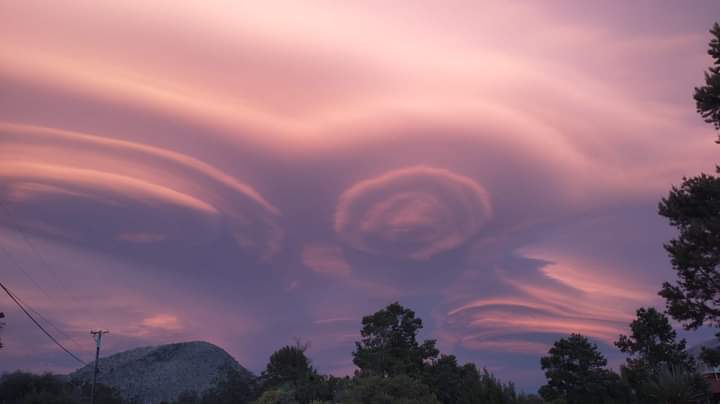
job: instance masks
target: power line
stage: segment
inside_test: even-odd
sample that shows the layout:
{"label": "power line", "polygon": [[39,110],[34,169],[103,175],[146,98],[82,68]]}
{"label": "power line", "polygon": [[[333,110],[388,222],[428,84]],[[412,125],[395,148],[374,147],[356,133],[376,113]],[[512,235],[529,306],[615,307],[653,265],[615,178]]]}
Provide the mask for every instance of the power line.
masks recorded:
{"label": "power line", "polygon": [[[50,265],[43,255],[40,253],[31,239],[20,225],[14,220],[12,215],[9,210],[10,208],[6,202],[0,200],[0,208],[6,215],[9,221],[15,229],[22,237],[26,244],[34,255],[38,258],[45,267],[46,271],[50,272],[57,279],[59,278],[54,270],[50,269]],[[53,300],[47,292],[24,267],[1,243],[0,248],[3,252],[15,265],[48,300]],[[60,334],[66,338],[72,341],[76,348],[82,346],[75,338],[65,333],[51,321],[18,297],[18,298],[26,307],[49,325]]]}
{"label": "power line", "polygon": [[13,218],[8,205],[6,202],[0,201],[0,207],[6,215],[11,223],[13,228],[21,235],[26,244],[34,254],[42,263],[46,270],[51,273],[57,280],[59,277],[55,271],[51,269],[51,267],[48,262],[35,246],[35,245],[22,227]]}
{"label": "power line", "polygon": [[26,309],[16,296],[4,285],[0,281],[0,286],[6,293],[25,314],[41,331],[59,347],[74,359],[83,365],[87,365],[88,364],[70,351],[64,346],[37,321]]}
{"label": "power line", "polygon": [[35,280],[33,276],[30,275],[29,271],[25,270],[23,265],[20,264],[10,253],[7,248],[0,243],[0,248],[3,252],[15,265],[30,281],[43,295],[49,299],[51,299],[45,289]]}
{"label": "power line", "polygon": [[[15,265],[33,284],[47,299],[52,300],[52,299],[44,288],[39,285],[38,283],[22,265],[10,253],[1,243],[0,248],[10,261],[12,261]],[[18,296],[16,296],[20,302],[64,337],[70,339],[76,347],[80,347],[79,342],[73,337],[64,332],[51,321],[25,302]]]}

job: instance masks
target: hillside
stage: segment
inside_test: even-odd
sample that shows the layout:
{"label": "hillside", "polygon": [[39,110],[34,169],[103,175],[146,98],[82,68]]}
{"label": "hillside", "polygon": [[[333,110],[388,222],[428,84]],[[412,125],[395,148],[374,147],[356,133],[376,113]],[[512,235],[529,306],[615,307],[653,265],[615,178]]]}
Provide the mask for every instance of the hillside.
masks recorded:
{"label": "hillside", "polygon": [[[100,359],[99,366],[98,382],[115,388],[128,400],[137,400],[141,404],[155,404],[176,399],[183,391],[192,390],[201,393],[210,388],[216,380],[223,377],[229,369],[237,369],[250,379],[254,376],[239,364],[235,359],[222,349],[210,343],[201,341],[179,343],[139,348],[122,352]],[[93,363],[70,374],[72,380],[92,381]]]}

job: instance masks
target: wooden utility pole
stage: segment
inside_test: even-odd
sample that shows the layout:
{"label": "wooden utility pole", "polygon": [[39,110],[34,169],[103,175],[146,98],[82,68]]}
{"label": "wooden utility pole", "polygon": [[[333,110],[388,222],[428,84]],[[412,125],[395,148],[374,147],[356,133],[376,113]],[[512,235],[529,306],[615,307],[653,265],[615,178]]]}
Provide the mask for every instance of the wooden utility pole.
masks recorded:
{"label": "wooden utility pole", "polygon": [[99,354],[101,345],[102,335],[110,332],[106,330],[98,330],[96,331],[90,331],[96,343],[96,355],[94,367],[93,378],[91,390],[91,404],[95,404],[95,392],[96,380],[98,372],[98,368]]}

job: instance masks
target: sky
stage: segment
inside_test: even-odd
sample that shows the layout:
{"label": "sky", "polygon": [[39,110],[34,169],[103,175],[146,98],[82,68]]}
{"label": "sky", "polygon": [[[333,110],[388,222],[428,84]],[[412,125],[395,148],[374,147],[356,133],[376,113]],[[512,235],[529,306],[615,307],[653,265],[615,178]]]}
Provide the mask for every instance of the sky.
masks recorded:
{"label": "sky", "polygon": [[[684,176],[713,171],[716,158],[715,131],[696,114],[691,89],[702,84],[710,26],[720,15],[717,1],[639,1],[635,2],[515,1],[368,1],[155,1],[25,0],[0,3],[0,273],[3,282],[44,318],[40,320],[70,349],[89,362],[95,350],[90,329],[109,329],[102,354],[153,344],[202,339],[223,347],[248,369],[259,373],[274,350],[299,338],[310,343],[308,354],[321,372],[351,375],[353,342],[358,340],[362,317],[396,301],[414,310],[425,323],[421,338],[436,338],[441,349],[532,392],[544,381],[538,361],[554,341],[575,331],[590,337],[616,366],[624,360],[611,343],[626,331],[637,307],[664,307],[656,291],[674,276],[662,244],[674,236],[672,229],[656,212],[659,200]],[[6,314],[0,369],[69,372],[79,365],[49,341],[5,296],[0,307]],[[686,334],[691,343],[707,338],[710,332]]]}

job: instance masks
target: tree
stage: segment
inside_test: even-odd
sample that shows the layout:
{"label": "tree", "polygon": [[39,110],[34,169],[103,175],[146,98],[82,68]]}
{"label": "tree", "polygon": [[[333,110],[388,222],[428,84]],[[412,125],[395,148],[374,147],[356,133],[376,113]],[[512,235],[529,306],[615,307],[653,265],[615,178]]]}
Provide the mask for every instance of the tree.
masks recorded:
{"label": "tree", "polygon": [[426,361],[436,358],[439,353],[435,346],[435,340],[427,340],[420,344],[417,340],[417,334],[423,326],[421,318],[415,318],[415,313],[396,302],[369,316],[365,316],[362,321],[361,342],[356,342],[356,348],[353,354],[353,363],[365,374],[371,374],[383,376],[405,375],[421,375]]}
{"label": "tree", "polygon": [[441,404],[430,390],[430,388],[419,381],[407,375],[401,375],[384,377],[377,375],[372,375],[361,377],[355,377],[349,387],[339,394],[339,402],[343,404]]}
{"label": "tree", "polygon": [[607,361],[595,344],[591,343],[587,338],[579,334],[571,334],[570,337],[556,341],[546,357],[541,358],[541,366],[545,373],[548,383],[540,388],[539,393],[546,401],[563,400],[568,404],[599,404],[618,401],[622,402],[627,393],[618,376],[605,368]]}
{"label": "tree", "polygon": [[643,394],[649,397],[651,403],[658,404],[684,404],[698,402],[704,402],[703,398],[707,396],[707,385],[701,375],[684,369],[671,366],[665,366],[652,378],[643,384],[642,388]]}
{"label": "tree", "polygon": [[428,368],[424,379],[426,384],[431,388],[431,390],[443,404],[453,404],[458,403],[464,389],[466,389],[471,386],[467,383],[468,379],[472,380],[474,375],[468,375],[466,369],[458,365],[457,358],[453,355],[441,355],[439,359],[433,362]]}
{"label": "tree", "polygon": [[204,404],[238,404],[247,403],[256,397],[255,390],[255,381],[248,375],[236,369],[231,368],[226,370],[224,374],[216,379],[213,386],[203,394],[201,402]]}
{"label": "tree", "polygon": [[286,346],[273,353],[266,368],[261,377],[263,388],[269,390],[277,390],[291,393],[295,402],[306,404],[316,400],[332,399],[333,390],[331,380],[318,374],[305,354],[308,345],[297,344],[293,346]]}
{"label": "tree", "polygon": [[[68,382],[62,377],[49,373],[38,375],[20,371],[7,373],[0,376],[0,401],[4,404],[78,404],[88,402],[90,387],[87,383],[78,385]],[[96,403],[101,404],[121,404],[125,403],[119,393],[112,388],[98,383],[96,387]]]}
{"label": "tree", "polygon": [[295,394],[292,390],[285,388],[273,388],[265,391],[253,404],[300,404],[295,399]]}
{"label": "tree", "polygon": [[[667,312],[687,329],[696,329],[706,324],[716,327],[720,326],[720,274],[717,269],[720,264],[720,178],[704,174],[691,178],[684,178],[681,187],[673,186],[668,196],[662,199],[659,205],[659,214],[669,219],[670,224],[678,229],[679,235],[664,245],[670,256],[673,268],[678,278],[675,285],[665,281],[659,294],[666,299]],[[698,113],[709,123],[713,124],[716,129],[720,129],[720,26],[716,22],[710,31],[713,37],[709,44],[708,54],[715,60],[705,75],[705,86],[696,88],[694,96]],[[704,350],[703,359],[712,365],[720,365],[720,353]],[[715,170],[720,172],[720,166]]]}
{"label": "tree", "polygon": [[649,374],[654,374],[670,365],[688,370],[693,370],[695,365],[693,360],[686,350],[686,343],[684,339],[677,340],[677,334],[666,315],[653,308],[641,308],[636,311],[636,319],[630,323],[631,335],[620,335],[615,344],[621,352],[629,354],[626,365],[629,369],[646,370]]}
{"label": "tree", "polygon": [[667,316],[653,308],[641,308],[636,311],[637,318],[630,323],[631,335],[620,335],[615,344],[622,352],[630,355],[625,364],[621,369],[623,377],[633,389],[639,400],[650,403],[656,402],[656,397],[645,394],[643,386],[656,379],[660,373],[666,371],[668,366],[672,366],[677,369],[683,369],[690,372],[694,370],[695,366],[694,361],[686,350],[686,341],[682,339],[678,341],[676,332],[672,327]]}
{"label": "tree", "polygon": [[673,318],[683,322],[686,328],[695,329],[708,322],[720,326],[720,273],[717,268],[720,263],[720,178],[702,174],[697,177],[686,179],[679,188],[673,187],[668,197],[663,198],[659,206],[659,214],[669,219],[671,225],[679,230],[678,236],[664,245],[670,256],[672,265],[678,277],[677,284],[664,283],[660,295],[665,298],[668,312]]}
{"label": "tree", "polygon": [[708,54],[714,59],[714,63],[705,74],[705,86],[696,88],[694,96],[698,113],[703,117],[706,122],[714,124],[716,129],[720,129],[720,25],[716,22],[710,31],[713,36],[709,44]]}
{"label": "tree", "polygon": [[532,398],[516,393],[514,386],[510,383],[505,385],[486,370],[480,372],[474,364],[459,365],[455,356],[451,355],[441,355],[439,359],[433,361],[427,369],[424,381],[442,404],[505,404],[531,402]]}
{"label": "tree", "polygon": [[276,387],[285,384],[294,384],[315,372],[306,356],[302,347],[298,346],[285,346],[273,353],[270,358],[265,370],[261,375],[264,385],[271,387]]}

